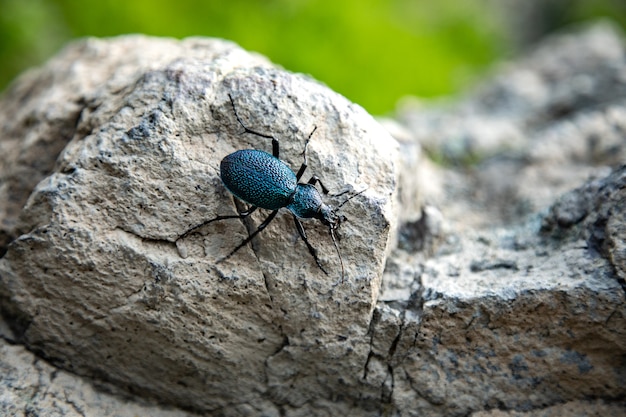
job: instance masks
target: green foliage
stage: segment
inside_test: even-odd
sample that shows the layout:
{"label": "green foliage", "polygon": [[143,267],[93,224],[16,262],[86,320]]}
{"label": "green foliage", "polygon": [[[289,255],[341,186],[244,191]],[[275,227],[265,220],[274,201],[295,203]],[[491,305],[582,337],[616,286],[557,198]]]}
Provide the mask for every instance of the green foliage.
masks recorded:
{"label": "green foliage", "polygon": [[59,15],[55,7],[45,0],[0,0],[0,63],[0,90],[17,74],[28,67],[42,62],[54,52],[62,42],[69,38]]}
{"label": "green foliage", "polygon": [[[195,0],[100,0],[94,3],[75,0],[0,0],[0,57],[3,63],[0,73],[0,89],[23,68],[41,63],[71,38],[87,36],[111,36],[128,33],[139,33],[180,38],[188,36],[208,36],[230,39],[249,50],[258,51],[289,70],[309,74],[376,114],[390,111],[401,96],[408,94],[427,97],[453,93],[463,87],[510,47],[505,25],[501,23],[488,0],[459,1],[455,0],[278,0],[231,0],[227,1]],[[579,6],[576,13],[601,14],[606,11],[585,11]],[[611,0],[593,0],[610,8]]]}

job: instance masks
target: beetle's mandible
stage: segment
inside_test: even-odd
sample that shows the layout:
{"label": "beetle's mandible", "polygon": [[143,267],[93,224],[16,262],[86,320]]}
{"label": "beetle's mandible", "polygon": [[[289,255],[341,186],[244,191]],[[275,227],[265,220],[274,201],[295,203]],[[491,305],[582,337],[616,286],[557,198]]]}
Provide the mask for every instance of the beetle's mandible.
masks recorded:
{"label": "beetle's mandible", "polygon": [[[289,166],[279,159],[279,141],[271,135],[258,132],[247,127],[239,117],[232,96],[228,94],[236,119],[245,132],[272,140],[272,154],[260,150],[252,149],[239,150],[226,156],[220,163],[220,176],[224,185],[234,196],[250,205],[247,210],[236,215],[219,216],[194,226],[181,235],[178,240],[196,232],[200,228],[212,222],[227,219],[243,219],[259,208],[272,211],[264,221],[242,242],[225,257],[217,262],[221,262],[229,258],[240,249],[246,245],[266,227],[270,224],[281,208],[285,208],[292,213],[296,228],[319,268],[328,276],[328,273],[321,263],[314,248],[308,240],[301,219],[315,218],[327,226],[341,264],[341,278],[343,282],[345,271],[335,232],[344,218],[337,214],[336,210],[324,203],[321,195],[315,185],[319,184],[324,194],[328,194],[328,190],[314,174],[307,183],[299,183],[307,167],[306,149],[311,138],[317,127],[315,127],[308,137],[303,152],[304,161],[295,174]],[[365,190],[363,190],[345,200],[337,209],[351,199]]]}

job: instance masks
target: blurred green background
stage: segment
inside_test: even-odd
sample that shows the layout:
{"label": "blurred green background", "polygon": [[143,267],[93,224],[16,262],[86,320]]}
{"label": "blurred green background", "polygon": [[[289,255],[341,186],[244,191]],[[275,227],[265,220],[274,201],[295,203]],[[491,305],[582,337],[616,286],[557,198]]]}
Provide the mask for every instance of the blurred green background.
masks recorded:
{"label": "blurred green background", "polygon": [[41,64],[72,38],[88,36],[102,37],[133,33],[181,38],[196,35],[227,38],[250,50],[260,52],[288,70],[310,74],[376,115],[392,111],[398,99],[406,95],[433,97],[454,93],[476,81],[492,62],[517,54],[544,36],[567,25],[604,16],[626,27],[626,0],[290,0],[232,0],[224,1],[176,0],[102,0],[94,2],[75,0],[0,0],[0,91],[24,69]]}

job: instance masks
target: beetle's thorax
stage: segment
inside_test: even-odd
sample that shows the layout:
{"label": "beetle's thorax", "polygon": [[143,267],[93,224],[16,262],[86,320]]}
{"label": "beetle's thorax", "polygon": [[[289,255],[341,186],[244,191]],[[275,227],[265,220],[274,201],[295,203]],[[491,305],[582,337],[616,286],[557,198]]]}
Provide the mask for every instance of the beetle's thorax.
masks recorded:
{"label": "beetle's thorax", "polygon": [[294,193],[293,194],[287,207],[292,213],[301,218],[318,218],[323,221],[322,212],[326,211],[325,207],[329,207],[324,204],[321,196],[317,188],[310,184],[298,184]]}

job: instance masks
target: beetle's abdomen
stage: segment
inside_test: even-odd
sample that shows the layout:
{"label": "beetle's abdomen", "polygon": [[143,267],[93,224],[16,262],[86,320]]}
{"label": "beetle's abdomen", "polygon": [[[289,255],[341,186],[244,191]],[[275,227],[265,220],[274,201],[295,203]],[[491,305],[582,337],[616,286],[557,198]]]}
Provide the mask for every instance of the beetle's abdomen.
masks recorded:
{"label": "beetle's abdomen", "polygon": [[268,153],[258,150],[240,150],[226,156],[221,162],[220,169],[221,179],[228,190],[238,198],[252,205],[269,210],[276,210],[289,204],[289,200],[295,191],[297,184],[296,176],[286,164]]}

